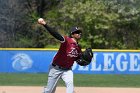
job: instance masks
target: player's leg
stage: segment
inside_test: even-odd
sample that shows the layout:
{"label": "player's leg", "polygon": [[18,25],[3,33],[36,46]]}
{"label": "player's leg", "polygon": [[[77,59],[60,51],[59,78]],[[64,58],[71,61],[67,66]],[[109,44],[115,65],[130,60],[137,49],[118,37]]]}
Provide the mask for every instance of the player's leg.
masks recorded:
{"label": "player's leg", "polygon": [[48,86],[44,87],[44,92],[42,93],[55,93],[56,89],[56,85],[57,86],[56,84],[52,90],[51,92],[48,87],[50,86]]}
{"label": "player's leg", "polygon": [[44,93],[55,93],[56,88],[58,80],[59,80],[62,74],[62,71],[59,71],[59,69],[55,69],[55,67],[51,66],[48,76],[48,80],[47,85],[44,89]]}
{"label": "player's leg", "polygon": [[69,71],[64,71],[63,75],[62,73],[62,78],[64,81],[66,85],[66,93],[74,93],[74,89],[73,78],[73,74],[72,70],[67,70]]}

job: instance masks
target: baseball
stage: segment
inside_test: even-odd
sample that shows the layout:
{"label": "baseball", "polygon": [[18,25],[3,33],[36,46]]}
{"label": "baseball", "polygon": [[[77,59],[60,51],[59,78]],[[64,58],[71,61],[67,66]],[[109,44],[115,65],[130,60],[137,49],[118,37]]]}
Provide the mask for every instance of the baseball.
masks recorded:
{"label": "baseball", "polygon": [[43,18],[39,18],[38,21],[39,24],[43,25],[47,24],[46,23]]}
{"label": "baseball", "polygon": [[43,18],[39,18],[38,21],[39,23],[43,21]]}

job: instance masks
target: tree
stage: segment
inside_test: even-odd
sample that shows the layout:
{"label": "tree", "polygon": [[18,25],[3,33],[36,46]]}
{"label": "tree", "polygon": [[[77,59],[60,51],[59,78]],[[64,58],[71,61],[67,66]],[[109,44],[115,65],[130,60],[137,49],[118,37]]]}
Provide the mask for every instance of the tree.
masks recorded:
{"label": "tree", "polygon": [[37,25],[37,19],[40,17],[44,17],[44,12],[49,10],[53,7],[59,3],[59,1],[51,0],[14,0],[0,0],[0,21],[1,19],[0,28],[0,47],[45,47],[46,44],[44,43],[47,41],[49,42],[47,37],[46,34],[43,34],[42,28]]}
{"label": "tree", "polygon": [[139,32],[140,26],[140,9],[139,4],[140,6],[140,1],[138,0],[77,0],[79,1],[73,0],[18,0],[11,0],[13,1],[8,0],[2,1],[4,0],[0,0],[0,18],[1,22],[0,27],[0,47],[45,47],[51,45],[58,45],[57,40],[47,33],[46,33],[44,28],[41,26],[37,24],[37,19],[40,17],[44,17],[42,18],[46,19],[48,24],[56,29],[62,34],[69,34],[69,31],[72,26],[78,26],[82,27],[83,31],[83,37],[81,41],[81,46],[82,44],[83,48],[88,47],[106,49],[139,49],[140,47],[140,36],[139,38],[140,30]]}
{"label": "tree", "polygon": [[1,35],[0,37],[1,37],[0,41],[1,41],[0,47],[16,47],[15,40],[16,42],[17,38],[16,33],[22,31],[20,30],[24,27],[24,23],[22,19],[24,17],[25,13],[25,11],[21,9],[23,8],[22,4],[21,6],[19,0],[11,0],[13,1],[9,0],[0,0],[0,21],[1,19],[0,30]]}
{"label": "tree", "polygon": [[61,6],[58,11],[60,12],[56,12],[57,17],[55,16],[57,23],[63,27],[65,26],[67,28],[71,27],[73,24],[76,25],[82,26],[84,31],[83,34],[82,45],[85,47],[90,46],[93,48],[108,48],[115,49],[113,48],[124,49],[136,49],[140,47],[139,44],[139,39],[136,39],[136,35],[138,37],[140,31],[139,30],[139,12],[140,10],[139,5],[140,5],[138,0],[81,0],[77,1],[73,0],[75,1],[65,1],[61,3]]}

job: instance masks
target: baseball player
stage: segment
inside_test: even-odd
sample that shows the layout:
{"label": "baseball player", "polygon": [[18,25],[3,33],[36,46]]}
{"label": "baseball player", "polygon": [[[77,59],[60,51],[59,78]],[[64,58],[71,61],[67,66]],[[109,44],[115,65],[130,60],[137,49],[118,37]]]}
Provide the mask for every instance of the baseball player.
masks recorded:
{"label": "baseball player", "polygon": [[78,45],[78,41],[81,37],[81,35],[82,31],[77,27],[73,27],[71,30],[70,36],[63,36],[61,35],[56,31],[47,25],[46,21],[44,19],[40,18],[39,17],[38,22],[39,24],[43,25],[50,34],[58,40],[59,40],[61,44],[59,49],[53,60],[49,70],[47,86],[44,89],[44,93],[55,93],[56,88],[58,80],[61,78],[65,83],[66,87],[66,93],[74,93],[73,74],[72,69],[72,68],[74,61],[76,61],[80,56],[82,52],[80,46]]}

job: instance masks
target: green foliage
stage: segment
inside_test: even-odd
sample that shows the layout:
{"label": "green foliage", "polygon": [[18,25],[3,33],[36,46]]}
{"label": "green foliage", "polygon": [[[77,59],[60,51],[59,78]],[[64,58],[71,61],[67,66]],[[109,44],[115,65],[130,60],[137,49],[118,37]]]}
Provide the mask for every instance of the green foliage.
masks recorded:
{"label": "green foliage", "polygon": [[[114,13],[110,13],[106,12],[106,7],[102,1],[90,0],[83,1],[83,0],[81,2],[67,1],[62,4],[63,6],[63,8],[59,9],[59,12],[62,14],[63,18],[64,19],[66,24],[70,24],[66,26],[70,27],[74,25],[77,25],[83,27],[83,41],[90,45],[91,47],[96,48],[105,48],[104,46],[108,44],[108,41],[105,40],[105,37],[100,37],[103,36],[105,32],[106,33],[105,31],[109,30],[113,28],[112,24],[112,20],[115,20],[118,16],[118,15]],[[96,36],[99,37],[101,38],[96,38]],[[62,20],[61,22],[64,24],[64,23]],[[93,36],[96,35],[95,37]],[[84,45],[86,44],[81,44]]]}
{"label": "green foliage", "polygon": [[[122,0],[95,0],[81,0],[79,1],[65,1],[60,3],[61,7],[57,10],[56,9],[57,16],[55,16],[55,19],[59,18],[59,20],[55,20],[55,25],[59,25],[61,27],[66,27],[65,31],[69,30],[66,28],[69,28],[74,25],[77,25],[83,28],[83,33],[82,44],[84,47],[89,46],[91,46],[93,48],[107,48],[130,49],[137,49],[139,46],[140,41],[134,36],[137,36],[137,38],[140,32],[139,29],[139,19],[140,19],[138,15],[139,13],[140,8],[138,7],[139,1],[137,0],[126,0],[128,1]],[[61,19],[60,17],[61,15]]]}
{"label": "green foliage", "polygon": [[[57,31],[63,35],[69,35],[69,31],[72,26],[77,26],[82,27],[83,31],[82,38],[81,42],[80,42],[83,48],[88,47],[106,49],[140,49],[140,36],[139,38],[140,30],[140,15],[139,17],[140,11],[140,1],[138,0],[77,0],[79,1],[73,0],[62,0],[58,1],[54,0],[49,1],[47,0],[30,0],[20,1],[16,0],[13,4],[17,5],[18,6],[13,8],[18,10],[14,13],[10,15],[18,14],[20,15],[24,14],[24,18],[23,16],[19,16],[16,18],[12,18],[17,20],[12,23],[8,21],[11,26],[11,29],[9,26],[10,31],[9,31],[11,36],[8,38],[11,38],[13,43],[14,44],[8,44],[9,42],[4,44],[2,43],[5,47],[5,45],[9,45],[11,47],[49,47],[54,46],[58,47],[59,43],[59,42],[48,33],[44,32],[46,31],[43,27],[38,25],[37,20],[39,17],[43,17],[51,27],[54,27]],[[4,33],[1,33],[2,37],[1,35],[2,40],[1,41],[5,40],[6,42],[6,36],[3,36]],[[20,13],[19,10],[24,10]]]}

